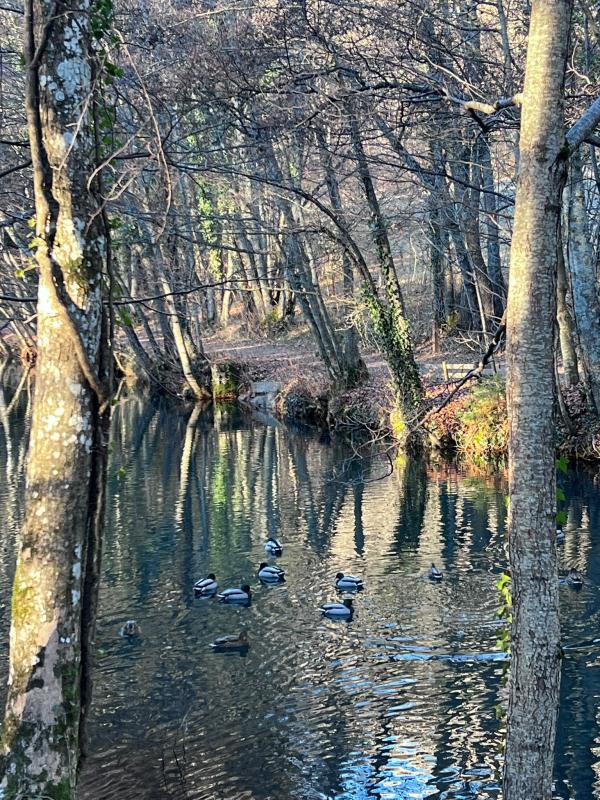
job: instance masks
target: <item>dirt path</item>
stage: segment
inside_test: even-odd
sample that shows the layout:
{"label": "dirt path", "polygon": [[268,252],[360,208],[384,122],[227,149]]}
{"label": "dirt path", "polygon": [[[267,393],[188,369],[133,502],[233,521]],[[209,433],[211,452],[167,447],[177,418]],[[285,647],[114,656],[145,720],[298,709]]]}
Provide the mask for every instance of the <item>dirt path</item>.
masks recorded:
{"label": "dirt path", "polygon": [[[247,363],[254,379],[259,380],[267,378],[284,382],[300,377],[320,382],[327,383],[327,375],[310,336],[305,334],[279,340],[255,340],[247,338],[226,338],[218,334],[203,340],[206,353],[213,358],[238,360]],[[418,349],[417,357],[425,385],[434,385],[444,382],[443,361],[453,364],[476,365],[479,356],[475,351],[452,344],[451,348],[433,357],[430,346],[424,346]],[[369,385],[380,385],[389,382],[389,369],[386,362],[378,351],[371,349],[362,352],[370,374]],[[500,372],[504,370],[503,358],[497,361]]]}

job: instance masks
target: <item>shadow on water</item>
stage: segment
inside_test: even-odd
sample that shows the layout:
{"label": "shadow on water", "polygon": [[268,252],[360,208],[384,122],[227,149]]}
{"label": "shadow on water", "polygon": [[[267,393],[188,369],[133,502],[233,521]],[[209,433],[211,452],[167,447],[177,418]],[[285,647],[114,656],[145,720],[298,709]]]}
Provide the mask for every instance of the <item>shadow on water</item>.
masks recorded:
{"label": "shadow on water", "polygon": [[[90,756],[82,772],[80,797],[86,800],[185,798],[192,800],[359,800],[363,798],[498,798],[502,735],[495,718],[503,665],[496,643],[496,576],[505,564],[505,505],[502,479],[464,477],[457,469],[435,470],[408,459],[386,478],[387,464],[376,457],[361,459],[340,442],[287,428],[269,417],[252,418],[233,407],[191,411],[131,396],[115,410],[109,486]],[[588,799],[599,793],[600,731],[596,699],[600,692],[600,649],[595,642],[600,620],[600,487],[595,473],[578,469],[567,477],[568,523],[560,556],[562,572],[575,565],[588,579],[581,593],[561,589],[565,654],[556,770],[556,798]],[[0,668],[6,673],[10,581],[14,562],[14,538],[22,519],[27,424],[24,404],[0,420]],[[319,603],[336,598],[333,579],[339,570],[363,576],[366,589],[355,598],[355,616],[349,624],[321,619]],[[223,606],[215,599],[195,599],[193,582],[214,571],[222,588],[250,582],[254,600],[248,608]],[[285,543],[279,563],[288,573],[285,584],[262,587],[255,576],[269,534]],[[247,630],[251,645],[248,652],[214,653],[208,644],[219,636]],[[142,636],[131,641],[117,634],[124,620],[133,618],[141,624]],[[433,585],[425,576],[432,561],[446,573],[443,582]]]}

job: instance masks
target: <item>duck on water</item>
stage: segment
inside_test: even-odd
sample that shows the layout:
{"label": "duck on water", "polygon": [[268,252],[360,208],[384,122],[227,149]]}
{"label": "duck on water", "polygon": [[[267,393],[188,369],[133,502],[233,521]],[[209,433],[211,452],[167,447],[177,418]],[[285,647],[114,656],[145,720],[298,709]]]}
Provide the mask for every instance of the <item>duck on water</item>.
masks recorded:
{"label": "duck on water", "polygon": [[352,575],[346,575],[339,571],[336,575],[336,588],[341,591],[361,591],[364,587],[362,579]]}
{"label": "duck on water", "polygon": [[215,574],[213,573],[209,573],[206,578],[197,581],[194,585],[194,591],[196,595],[205,596],[211,596],[216,593],[218,586]]}
{"label": "duck on water", "polygon": [[229,604],[246,604],[250,602],[252,594],[250,586],[247,583],[239,588],[229,588],[220,593],[216,596],[223,602]]}
{"label": "duck on water", "polygon": [[346,598],[341,602],[328,602],[320,606],[320,610],[323,616],[334,619],[351,619],[354,611],[352,598]]}
{"label": "duck on water", "polygon": [[258,576],[261,581],[267,583],[282,583],[285,579],[285,571],[282,569],[274,565],[269,565],[265,562],[263,562],[259,565]]}
{"label": "duck on water", "polygon": [[276,556],[281,556],[283,552],[283,547],[281,543],[277,539],[273,537],[269,537],[265,543],[265,550],[270,554]]}
{"label": "duck on water", "polygon": [[237,636],[233,635],[226,635],[219,637],[212,642],[210,646],[215,652],[224,651],[246,651],[250,646],[250,642],[247,634],[245,630],[242,630]]}

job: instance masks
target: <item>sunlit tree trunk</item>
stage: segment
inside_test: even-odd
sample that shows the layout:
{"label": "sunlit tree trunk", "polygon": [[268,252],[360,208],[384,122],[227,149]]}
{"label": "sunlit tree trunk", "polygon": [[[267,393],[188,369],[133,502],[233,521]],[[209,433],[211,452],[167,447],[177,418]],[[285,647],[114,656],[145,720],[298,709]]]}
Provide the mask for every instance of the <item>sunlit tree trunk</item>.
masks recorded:
{"label": "sunlit tree trunk", "polygon": [[103,509],[108,428],[109,332],[103,306],[102,277],[106,267],[106,237],[95,184],[87,186],[97,158],[92,116],[93,58],[90,2],[66,0],[58,6],[50,0],[25,0],[26,109],[34,175],[36,222],[36,257],[39,273],[36,385],[27,476],[26,515],[20,537],[11,613],[9,688],[3,734],[3,797],[74,798],[84,720],[90,697],[89,660],[93,642]]}
{"label": "sunlit tree trunk", "polygon": [[556,257],[561,195],[565,177],[564,82],[571,9],[570,0],[533,0],[531,14],[521,127],[520,161],[511,256],[508,311],[508,367],[507,394],[509,414],[509,549],[513,589],[512,659],[510,667],[508,719],[504,773],[504,800],[551,800],[552,778],[560,679],[560,637],[557,564],[555,547],[554,358],[553,354],[556,301]]}
{"label": "sunlit tree trunk", "polygon": [[500,252],[498,203],[495,194],[495,183],[489,141],[483,136],[479,137],[479,154],[481,169],[483,196],[483,207],[485,211],[484,224],[487,240],[487,267],[489,276],[493,286],[494,294],[494,304],[495,316],[500,319],[504,310],[506,295],[506,288],[502,271],[502,265]]}
{"label": "sunlit tree trunk", "polygon": [[565,385],[570,388],[579,382],[578,362],[575,342],[576,336],[576,329],[567,298],[569,290],[561,237],[559,237],[557,252],[557,319],[559,332],[560,350],[561,354]]}
{"label": "sunlit tree trunk", "polygon": [[440,216],[438,208],[430,204],[429,213],[429,244],[431,272],[433,293],[433,317],[434,323],[433,340],[434,352],[437,352],[441,330],[446,320],[446,315],[444,285],[444,254],[442,248],[442,234],[440,222]]}

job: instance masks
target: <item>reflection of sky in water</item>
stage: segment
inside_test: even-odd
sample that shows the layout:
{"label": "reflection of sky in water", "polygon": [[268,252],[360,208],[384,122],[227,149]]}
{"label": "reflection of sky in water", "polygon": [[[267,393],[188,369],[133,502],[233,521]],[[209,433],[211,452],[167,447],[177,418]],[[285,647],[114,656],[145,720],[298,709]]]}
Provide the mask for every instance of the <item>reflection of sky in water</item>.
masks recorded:
{"label": "reflection of sky in water", "polygon": [[[359,461],[341,444],[292,432],[271,421],[254,423],[226,410],[190,419],[188,412],[128,399],[115,413],[100,613],[94,711],[91,723],[91,754],[82,774],[81,800],[184,798],[195,800],[357,800],[364,798],[494,798],[499,794],[501,732],[493,712],[500,696],[504,656],[496,651],[496,576],[505,563],[505,506],[502,479],[463,477],[451,469],[433,470],[411,460],[399,466],[392,477],[374,481],[387,470],[385,463]],[[573,565],[585,572],[590,583],[580,594],[561,589],[565,645],[572,646],[564,662],[555,797],[583,800],[600,795],[600,730],[597,696],[600,691],[600,649],[588,642],[599,635],[600,537],[600,494],[593,474],[583,471],[569,476],[567,540],[560,558],[563,571]],[[0,460],[7,478],[0,485],[0,658],[4,670],[13,537],[22,513],[23,422],[15,417],[9,435],[0,432]],[[356,615],[351,624],[320,619],[316,607],[334,596],[333,579],[339,569],[364,576],[366,590],[355,599]],[[192,597],[193,581],[214,570],[222,588],[249,579],[255,593],[251,608],[228,608]],[[254,576],[269,532],[286,544],[280,563],[289,575],[283,586],[261,587]],[[245,627],[253,644],[246,656],[212,654],[207,645],[216,636]],[[143,639],[131,642],[116,636],[121,623],[132,616],[142,624]],[[432,560],[446,573],[440,586],[424,578]]]}

